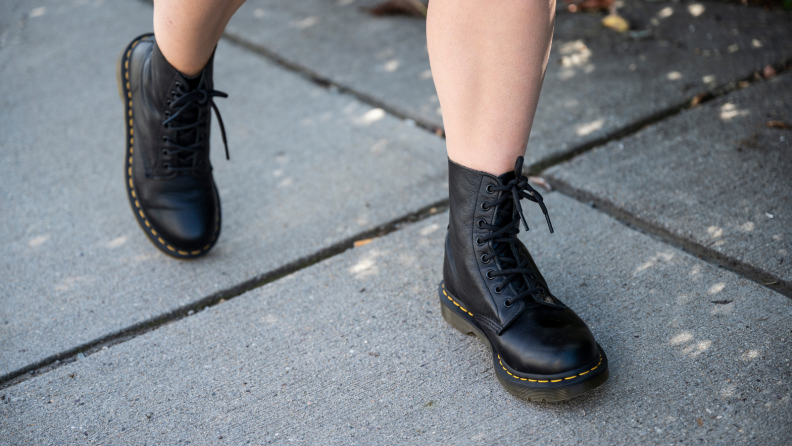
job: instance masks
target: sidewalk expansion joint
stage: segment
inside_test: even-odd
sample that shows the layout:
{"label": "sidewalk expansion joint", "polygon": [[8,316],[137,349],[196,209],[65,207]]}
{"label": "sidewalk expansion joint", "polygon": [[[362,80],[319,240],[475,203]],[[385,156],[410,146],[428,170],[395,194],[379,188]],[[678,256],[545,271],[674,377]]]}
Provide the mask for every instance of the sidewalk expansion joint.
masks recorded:
{"label": "sidewalk expansion joint", "polygon": [[411,116],[409,112],[401,110],[351,87],[336,83],[331,79],[286,58],[268,48],[250,41],[238,35],[226,31],[222,36],[225,40],[244,49],[262,56],[278,66],[301,76],[313,83],[325,89],[352,96],[361,102],[380,109],[393,116],[403,121],[408,120],[414,122],[416,127],[420,128],[444,139],[445,137],[444,129],[426,122],[420,118]]}
{"label": "sidewalk expansion joint", "polygon": [[407,225],[416,223],[446,210],[448,206],[448,200],[444,199],[392,220],[386,223],[347,238],[321,250],[259,275],[229,288],[216,292],[201,299],[87,342],[75,347],[50,356],[21,368],[0,376],[0,389],[10,387],[88,356],[96,352],[127,341],[169,324],[199,313],[207,308],[223,303],[247,292],[276,281],[353,248],[357,242],[378,238],[396,231]]}
{"label": "sidewalk expansion joint", "polygon": [[[701,92],[686,99],[677,104],[658,111],[648,116],[635,121],[594,140],[579,145],[561,153],[549,156],[523,168],[529,175],[536,175],[549,168],[570,160],[580,155],[609,143],[632,135],[647,127],[658,123],[676,115],[698,107],[718,98],[751,86],[757,83],[769,81],[761,76],[757,70],[741,79]],[[774,77],[792,69],[792,57],[772,66],[777,73]]]}
{"label": "sidewalk expansion joint", "polygon": [[600,198],[584,190],[579,189],[556,177],[550,176],[545,178],[555,190],[561,193],[593,207],[631,228],[658,239],[662,242],[682,250],[709,263],[719,266],[747,279],[755,282],[764,287],[783,295],[792,298],[792,282],[783,279],[740,260],[715,250],[677,234],[650,221],[643,219],[605,199]]}
{"label": "sidewalk expansion joint", "polygon": [[[583,203],[592,205],[627,226],[657,238],[665,243],[678,248],[703,260],[723,268],[785,296],[792,298],[792,282],[776,276],[740,260],[678,235],[649,221],[640,218],[612,203],[583,190],[574,187],[562,180],[552,176],[543,177],[554,189]],[[560,155],[533,164],[525,169],[527,173],[539,176],[545,170],[594,149],[636,133],[644,128],[715,99],[745,88],[749,88],[756,83],[770,81],[755,73],[741,80],[735,81],[707,92],[697,95],[684,104],[669,108],[650,117],[624,127],[601,139],[584,144]],[[772,66],[776,71],[776,76],[792,69],[792,59],[788,59],[783,62]]]}

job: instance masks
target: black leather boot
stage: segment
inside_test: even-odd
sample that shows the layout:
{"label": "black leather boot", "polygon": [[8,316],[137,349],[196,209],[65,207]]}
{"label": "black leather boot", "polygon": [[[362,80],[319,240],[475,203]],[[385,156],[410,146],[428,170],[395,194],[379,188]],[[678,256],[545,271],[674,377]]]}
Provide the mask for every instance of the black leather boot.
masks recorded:
{"label": "black leather boot", "polygon": [[522,172],[523,158],[519,156],[514,171],[498,176],[468,169],[449,160],[450,221],[445,247],[444,280],[439,289],[442,314],[448,323],[463,333],[475,335],[491,349],[497,378],[507,391],[519,397],[536,401],[556,401],[571,398],[602,385],[608,378],[608,365],[605,353],[597,343],[587,326],[575,313],[554,296],[526,248],[517,238],[521,220],[528,230],[520,203],[521,197],[538,203],[545,215],[549,229],[553,231],[542,197],[529,184]]}
{"label": "black leather boot", "polygon": [[207,253],[217,241],[221,226],[221,213],[219,196],[213,179],[209,146],[211,107],[218,116],[224,143],[226,139],[221,118],[213,101],[214,96],[227,97],[225,93],[213,90],[212,70],[213,56],[198,77],[189,79],[172,67],[159,50],[152,33],[135,38],[120,55],[117,70],[119,92],[124,105],[126,133],[125,180],[129,202],[140,226],[152,243],[166,254],[179,258],[193,258]]}

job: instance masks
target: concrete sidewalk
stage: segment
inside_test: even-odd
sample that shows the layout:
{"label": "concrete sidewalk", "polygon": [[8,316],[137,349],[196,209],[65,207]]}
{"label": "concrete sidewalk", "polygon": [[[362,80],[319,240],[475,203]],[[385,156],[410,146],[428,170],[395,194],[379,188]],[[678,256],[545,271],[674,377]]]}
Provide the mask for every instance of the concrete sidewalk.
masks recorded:
{"label": "concrete sidewalk", "polygon": [[[451,329],[440,316],[435,289],[441,276],[447,185],[444,143],[431,129],[443,123],[428,66],[422,20],[402,17],[374,18],[359,9],[376,1],[248,1],[233,20],[216,54],[216,87],[231,97],[218,103],[229,134],[231,163],[223,159],[217,130],[213,163],[223,203],[224,228],[218,246],[206,257],[191,263],[169,259],[150,246],[130,216],[122,184],[122,125],[114,78],[115,58],[124,44],[151,27],[151,5],[141,1],[93,2],[9,1],[0,5],[0,307],[0,444],[263,444],[280,441],[345,444],[481,443],[598,444],[689,443],[786,444],[792,431],[790,220],[792,131],[792,77],[784,72],[792,56],[792,13],[729,4],[628,1],[619,9],[634,27],[620,35],[599,26],[599,15],[559,13],[553,53],[528,153],[529,166],[560,189],[545,195],[557,233],[549,237],[538,209],[526,202],[532,232],[522,235],[555,292],[587,321],[612,362],[609,384],[581,398],[557,404],[526,403],[511,397],[497,384],[483,346]],[[772,80],[753,75],[768,64],[783,72]],[[353,240],[373,238],[373,243],[350,250]],[[693,97],[705,98],[701,106],[685,109]]]}
{"label": "concrete sidewalk", "polygon": [[[792,300],[711,265],[628,228],[585,205],[554,192],[546,198],[558,232],[552,236],[540,230],[523,237],[557,294],[586,320],[610,358],[611,380],[595,392],[561,403],[527,403],[509,396],[495,380],[488,351],[474,338],[460,335],[439,316],[437,286],[441,273],[446,214],[433,217],[138,338],[114,346],[3,391],[6,404],[0,404],[0,425],[11,445],[44,440],[50,444],[264,444],[278,440],[319,444],[516,444],[638,444],[657,443],[782,444],[790,438],[790,370]],[[538,209],[531,208],[529,225],[540,229],[544,221]]]}

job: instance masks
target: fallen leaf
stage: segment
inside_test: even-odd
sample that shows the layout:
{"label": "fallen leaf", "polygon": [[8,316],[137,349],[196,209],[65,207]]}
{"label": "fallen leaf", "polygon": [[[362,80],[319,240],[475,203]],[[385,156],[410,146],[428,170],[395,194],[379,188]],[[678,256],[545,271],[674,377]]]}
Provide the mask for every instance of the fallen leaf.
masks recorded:
{"label": "fallen leaf", "polygon": [[767,65],[763,70],[763,75],[765,79],[769,79],[773,77],[777,74],[776,70],[770,65]]}
{"label": "fallen leaf", "polygon": [[601,20],[602,25],[608,28],[618,32],[623,33],[628,31],[630,26],[628,21],[622,17],[615,13],[612,13]]}
{"label": "fallen leaf", "polygon": [[366,352],[370,355],[376,357],[380,356],[379,355],[378,353],[370,352]]}
{"label": "fallen leaf", "polygon": [[700,417],[698,418],[697,418],[696,422],[698,426],[703,426],[703,421]]}
{"label": "fallen leaf", "polygon": [[548,191],[548,192],[553,190],[551,186],[544,178],[535,176],[528,176],[528,181],[537,185],[543,188]]}
{"label": "fallen leaf", "polygon": [[355,248],[363,246],[368,244],[372,242],[374,240],[371,238],[367,239],[366,239],[354,241],[353,245]]}
{"label": "fallen leaf", "polygon": [[792,129],[792,126],[782,121],[768,121],[766,125],[771,128],[786,129]]}
{"label": "fallen leaf", "polygon": [[363,8],[372,15],[376,16],[399,15],[406,15],[425,18],[427,14],[427,8],[425,4],[418,0],[388,0],[371,8]]}
{"label": "fallen leaf", "polygon": [[709,93],[700,93],[692,98],[690,102],[690,107],[694,107],[699,104],[705,99],[709,97]]}

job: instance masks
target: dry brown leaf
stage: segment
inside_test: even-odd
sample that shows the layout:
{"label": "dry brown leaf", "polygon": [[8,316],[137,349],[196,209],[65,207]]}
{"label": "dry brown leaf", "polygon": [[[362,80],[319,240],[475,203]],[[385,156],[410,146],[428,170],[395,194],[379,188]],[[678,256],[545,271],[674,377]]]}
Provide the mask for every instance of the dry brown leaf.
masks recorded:
{"label": "dry brown leaf", "polygon": [[364,9],[373,16],[401,15],[406,15],[425,18],[427,13],[427,6],[419,0],[387,0],[373,7]]}
{"label": "dry brown leaf", "polygon": [[615,13],[612,13],[603,18],[601,22],[603,26],[618,32],[621,33],[627,32],[629,29],[629,23],[627,20]]}
{"label": "dry brown leaf", "polygon": [[372,242],[374,240],[371,238],[367,239],[366,239],[354,241],[353,245],[355,248],[363,246],[368,244]]}
{"label": "dry brown leaf", "polygon": [[553,190],[552,187],[544,178],[536,176],[528,176],[528,181],[537,185],[543,188],[548,191],[548,192]]}
{"label": "dry brown leaf", "polygon": [[769,121],[766,123],[767,127],[773,128],[784,129],[784,130],[788,129],[792,129],[792,125],[786,124],[785,122],[781,121]]}
{"label": "dry brown leaf", "polygon": [[700,93],[692,98],[689,105],[690,107],[694,107],[699,104],[705,99],[709,96],[709,93]]}
{"label": "dry brown leaf", "polygon": [[696,421],[698,426],[703,426],[703,421],[699,416]]}

